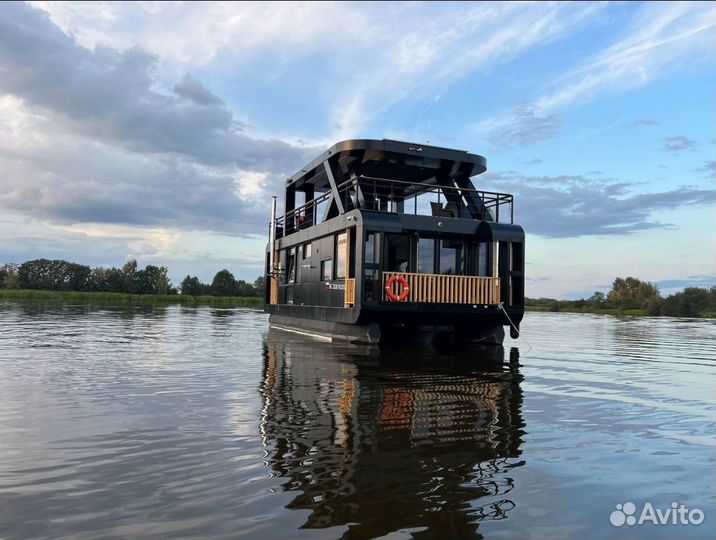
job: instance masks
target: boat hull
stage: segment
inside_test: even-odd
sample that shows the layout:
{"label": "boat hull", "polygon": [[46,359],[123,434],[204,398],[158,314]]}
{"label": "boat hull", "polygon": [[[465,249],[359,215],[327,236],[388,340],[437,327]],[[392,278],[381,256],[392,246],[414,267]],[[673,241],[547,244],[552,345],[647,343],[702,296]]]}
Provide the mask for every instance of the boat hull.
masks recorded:
{"label": "boat hull", "polygon": [[446,342],[463,343],[479,343],[487,345],[502,345],[505,335],[503,327],[499,325],[464,326],[456,325],[435,325],[376,322],[352,324],[272,314],[268,320],[272,328],[329,341],[370,344],[387,343],[442,343]]}

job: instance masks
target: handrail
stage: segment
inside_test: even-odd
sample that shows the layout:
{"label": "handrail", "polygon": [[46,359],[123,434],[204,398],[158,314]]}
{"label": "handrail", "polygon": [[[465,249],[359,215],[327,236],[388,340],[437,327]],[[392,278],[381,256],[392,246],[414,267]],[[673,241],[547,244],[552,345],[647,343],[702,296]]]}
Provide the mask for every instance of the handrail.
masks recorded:
{"label": "handrail", "polygon": [[[437,195],[440,202],[440,195],[449,191],[462,195],[467,194],[475,194],[479,197],[485,209],[494,212],[494,221],[499,221],[501,205],[509,205],[510,224],[514,221],[513,210],[514,198],[512,194],[484,191],[471,188],[434,184],[423,184],[415,182],[360,175],[349,179],[338,185],[337,190],[344,201],[344,207],[348,207],[348,198],[349,188],[366,187],[364,181],[368,181],[373,187],[373,195],[376,199],[376,188],[390,186],[391,192],[387,199],[403,201],[414,199],[414,214],[418,214],[417,196],[431,193]],[[329,200],[333,195],[333,191],[325,191],[306,203],[276,218],[277,226],[284,227],[283,236],[301,228],[300,224],[295,223],[296,218],[307,217],[309,208],[312,217],[310,225],[317,223],[318,218],[315,214],[319,204]],[[401,199],[400,195],[392,193],[394,186],[411,186],[416,189],[405,199]],[[373,206],[365,207],[360,206],[356,198],[353,202],[355,207],[362,210],[381,211],[375,208],[375,200],[373,200]],[[356,192],[351,196],[357,196]]]}
{"label": "handrail", "polygon": [[414,182],[378,177],[374,177],[362,175],[355,177],[359,180],[363,179],[407,185],[414,186],[419,186],[423,185],[429,188],[442,190],[443,189],[450,189],[465,192],[475,193],[481,195],[494,195],[511,199],[513,199],[513,195],[505,193],[485,191],[472,188],[465,188],[454,186],[435,184],[423,184],[419,182]]}

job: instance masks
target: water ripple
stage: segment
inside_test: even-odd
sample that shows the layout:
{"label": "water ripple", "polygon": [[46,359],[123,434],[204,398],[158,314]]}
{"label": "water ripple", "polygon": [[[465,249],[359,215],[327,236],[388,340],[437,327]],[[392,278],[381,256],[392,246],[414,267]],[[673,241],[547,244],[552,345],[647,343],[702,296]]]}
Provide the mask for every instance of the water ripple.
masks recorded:
{"label": "water ripple", "polygon": [[[625,532],[608,525],[608,514],[624,499],[668,505],[673,499],[706,509],[714,507],[715,325],[713,321],[528,313],[522,339],[500,348],[356,348],[311,341],[267,329],[266,315],[249,310],[174,307],[112,307],[33,302],[0,304],[0,537],[5,539],[196,538],[419,538],[525,536],[624,538]],[[683,538],[714,536],[714,515],[710,513],[700,528],[664,531]]]}

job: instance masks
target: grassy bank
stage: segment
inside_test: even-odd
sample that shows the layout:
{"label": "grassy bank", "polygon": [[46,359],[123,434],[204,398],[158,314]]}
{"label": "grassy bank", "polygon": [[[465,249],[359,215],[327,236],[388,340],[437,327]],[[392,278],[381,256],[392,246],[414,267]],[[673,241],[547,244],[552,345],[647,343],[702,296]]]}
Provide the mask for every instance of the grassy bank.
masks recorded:
{"label": "grassy bank", "polygon": [[[549,312],[580,313],[603,314],[622,316],[638,316],[653,317],[661,315],[650,315],[646,310],[640,309],[601,308],[588,308],[566,307],[553,308],[545,306],[525,306],[525,310],[529,312]],[[716,318],[716,313],[712,312],[703,312],[697,317],[704,318]]]}
{"label": "grassy bank", "polygon": [[49,291],[41,290],[15,289],[0,289],[0,299],[54,300],[83,302],[122,303],[128,303],[149,304],[154,303],[192,305],[205,305],[219,307],[240,307],[263,308],[263,299],[259,297],[237,297],[207,296],[134,294],[103,292]]}
{"label": "grassy bank", "polygon": [[650,316],[646,310],[638,309],[629,309],[607,308],[596,309],[571,307],[562,307],[555,309],[543,306],[526,306],[525,311],[544,312],[555,312],[578,313],[606,314],[611,315],[645,316]]}

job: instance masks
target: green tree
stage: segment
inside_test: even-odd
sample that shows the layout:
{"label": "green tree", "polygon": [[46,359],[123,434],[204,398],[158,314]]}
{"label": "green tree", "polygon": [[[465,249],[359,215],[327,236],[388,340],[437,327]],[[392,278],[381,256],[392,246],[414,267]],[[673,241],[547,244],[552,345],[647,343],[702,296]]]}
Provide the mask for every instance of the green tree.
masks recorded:
{"label": "green tree", "polygon": [[658,289],[655,285],[649,282],[642,281],[633,277],[627,277],[626,279],[620,278],[615,279],[612,289],[607,296],[607,300],[616,307],[628,309],[646,309],[649,300],[660,297]]}
{"label": "green tree", "polygon": [[140,294],[167,294],[171,286],[168,276],[168,271],[166,267],[159,267],[152,265],[147,265],[144,269],[136,272],[135,275],[136,291]]}
{"label": "green tree", "polygon": [[256,295],[256,291],[254,285],[246,282],[243,280],[238,280],[235,294],[238,296],[247,297],[251,297]]}
{"label": "green tree", "polygon": [[82,265],[74,263],[65,263],[62,267],[62,290],[83,291],[89,290],[91,271],[90,267],[86,265]]}
{"label": "green tree", "polygon": [[232,273],[225,269],[218,272],[214,277],[210,286],[211,294],[218,296],[238,296],[238,285]]}
{"label": "green tree", "polygon": [[123,267],[121,271],[123,287],[123,292],[131,293],[135,293],[139,292],[139,277],[137,274],[137,261],[134,259],[130,259]]}
{"label": "green tree", "polygon": [[689,287],[678,293],[671,295],[664,300],[662,305],[661,314],[670,316],[689,317],[697,317],[704,313],[712,313],[716,312],[716,286],[710,289],[693,287]]}
{"label": "green tree", "polygon": [[188,274],[182,282],[180,287],[182,295],[198,296],[203,294],[203,290],[205,286],[201,283],[197,277],[192,277]]}
{"label": "green tree", "polygon": [[88,289],[91,270],[89,266],[72,263],[62,260],[35,259],[21,264],[18,269],[18,279],[20,287],[31,289],[84,291]]}
{"label": "green tree", "polygon": [[[154,286],[154,289],[158,295],[159,294],[163,295],[170,294],[173,288],[170,280],[168,276],[168,268],[164,266],[160,266],[156,278]],[[174,288],[174,294],[176,294],[176,290]]]}
{"label": "green tree", "polygon": [[604,293],[599,291],[595,291],[591,297],[586,300],[586,304],[591,307],[595,307],[600,308],[604,306],[606,302],[606,297]]}
{"label": "green tree", "polygon": [[14,263],[7,263],[2,266],[2,271],[4,275],[4,288],[11,289],[16,289],[20,288],[19,278],[18,277],[18,271],[19,265]]}
{"label": "green tree", "polygon": [[660,315],[662,310],[663,300],[660,296],[656,296],[647,300],[646,305],[646,310],[649,315],[655,316]]}
{"label": "green tree", "polygon": [[254,287],[256,291],[256,295],[260,297],[263,297],[265,293],[265,285],[264,276],[261,276],[256,279],[254,283]]}

